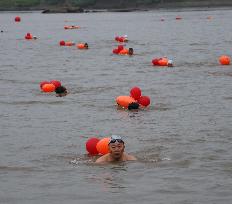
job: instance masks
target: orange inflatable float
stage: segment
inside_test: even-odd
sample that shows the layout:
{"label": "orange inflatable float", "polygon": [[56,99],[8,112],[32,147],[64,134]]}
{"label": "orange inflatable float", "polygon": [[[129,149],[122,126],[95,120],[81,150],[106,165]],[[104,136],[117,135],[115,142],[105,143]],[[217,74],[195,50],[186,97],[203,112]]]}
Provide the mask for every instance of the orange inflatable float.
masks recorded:
{"label": "orange inflatable float", "polygon": [[156,58],[152,60],[152,64],[155,66],[169,66],[169,67],[173,66],[173,61],[168,59],[169,58],[164,57],[162,58]]}
{"label": "orange inflatable float", "polygon": [[118,48],[112,50],[114,51],[111,51],[115,54],[124,55],[133,55],[134,53],[134,52],[133,48],[125,49],[127,48],[125,48],[121,45],[119,45]]}
{"label": "orange inflatable float", "polygon": [[108,146],[110,139],[111,138],[104,138],[102,139],[97,143],[96,148],[99,153],[103,155],[109,153],[109,149]]}
{"label": "orange inflatable float", "polygon": [[129,50],[125,48],[121,50],[121,52],[120,50],[118,54],[123,55],[128,55],[129,51]]}
{"label": "orange inflatable float", "polygon": [[79,26],[64,26],[64,29],[79,29],[81,27]]}
{"label": "orange inflatable float", "polygon": [[37,37],[32,35],[31,33],[27,33],[25,36],[25,39],[28,40],[37,39]]}
{"label": "orange inflatable float", "polygon": [[139,107],[139,105],[135,99],[130,96],[118,96],[116,99],[116,103],[120,106],[129,110],[134,109],[138,109]]}
{"label": "orange inflatable float", "polygon": [[43,92],[51,92],[55,91],[56,88],[55,85],[51,84],[44,84],[41,89],[42,89]]}
{"label": "orange inflatable float", "polygon": [[220,64],[223,65],[230,65],[230,57],[225,55],[224,55],[220,57],[219,60]]}
{"label": "orange inflatable float", "polygon": [[80,49],[88,49],[88,44],[86,43],[79,43],[78,45],[77,43],[77,48]]}

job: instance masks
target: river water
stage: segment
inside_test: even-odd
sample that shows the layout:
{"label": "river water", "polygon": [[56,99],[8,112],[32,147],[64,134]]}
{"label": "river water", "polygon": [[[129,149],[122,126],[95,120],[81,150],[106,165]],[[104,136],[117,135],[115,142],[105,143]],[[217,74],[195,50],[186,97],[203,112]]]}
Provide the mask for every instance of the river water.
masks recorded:
{"label": "river water", "polygon": [[[203,203],[231,203],[232,181],[232,107],[231,83],[232,71],[231,66],[219,66],[218,57],[223,54],[232,55],[231,21],[232,17],[232,10],[221,9],[212,11],[158,11],[123,13],[50,14],[30,13],[0,13],[0,29],[5,32],[0,33],[0,129],[0,203],[20,204],[63,203],[101,204],[110,203],[180,204]],[[88,156],[85,149],[85,141],[92,136],[102,138],[113,134],[123,135],[126,144],[126,151],[138,157],[137,162],[99,166],[93,164],[96,158]],[[128,95],[132,86],[139,86],[144,94],[151,97],[151,106],[145,110],[130,112],[116,108],[114,100],[118,95]],[[70,94],[60,99],[53,94],[40,93],[39,81],[58,79],[68,88]],[[117,46],[114,36],[127,34],[130,40],[127,47],[134,47],[135,55],[131,57],[112,55],[112,49]],[[166,56],[174,60],[175,68],[156,68],[151,65],[152,58]],[[63,39],[78,42],[88,42],[90,50],[81,51],[74,47],[61,47],[57,44]],[[25,41],[24,36],[28,31],[40,38],[35,41]],[[74,30],[64,30],[63,25],[79,25],[82,29]],[[16,24],[13,18],[20,14],[22,22]],[[174,20],[177,15],[181,16],[182,20]]]}

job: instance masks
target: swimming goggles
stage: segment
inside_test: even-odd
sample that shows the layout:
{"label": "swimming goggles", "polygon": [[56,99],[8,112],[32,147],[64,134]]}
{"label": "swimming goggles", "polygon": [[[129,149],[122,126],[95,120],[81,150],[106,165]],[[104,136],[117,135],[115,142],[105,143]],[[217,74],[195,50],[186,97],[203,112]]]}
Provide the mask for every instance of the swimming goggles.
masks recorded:
{"label": "swimming goggles", "polygon": [[121,137],[116,135],[112,135],[108,144],[119,142],[117,143],[124,143],[124,142]]}

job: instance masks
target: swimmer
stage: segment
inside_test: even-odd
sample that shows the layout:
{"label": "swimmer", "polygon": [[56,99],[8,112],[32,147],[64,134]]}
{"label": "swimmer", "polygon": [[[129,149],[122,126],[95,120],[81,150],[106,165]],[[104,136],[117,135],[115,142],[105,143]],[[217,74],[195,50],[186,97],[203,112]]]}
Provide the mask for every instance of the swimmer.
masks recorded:
{"label": "swimmer", "polygon": [[128,53],[128,55],[133,55],[134,50],[132,49],[134,48],[129,48]]}
{"label": "swimmer", "polygon": [[38,39],[37,36],[33,36],[34,41],[35,40]]}
{"label": "swimmer", "polygon": [[84,46],[87,50],[88,48],[88,43],[85,43]]}
{"label": "swimmer", "polygon": [[129,161],[133,161],[137,160],[135,157],[124,152],[125,146],[124,142],[121,137],[116,135],[112,135],[108,144],[109,152],[108,154],[104,155],[97,159],[95,163],[103,163],[116,162]]}
{"label": "swimmer", "polygon": [[62,97],[67,95],[68,94],[67,89],[63,86],[59,86],[61,87],[57,87],[55,90],[57,98],[58,97]]}
{"label": "swimmer", "polygon": [[1,30],[1,34],[2,33],[5,31]]}

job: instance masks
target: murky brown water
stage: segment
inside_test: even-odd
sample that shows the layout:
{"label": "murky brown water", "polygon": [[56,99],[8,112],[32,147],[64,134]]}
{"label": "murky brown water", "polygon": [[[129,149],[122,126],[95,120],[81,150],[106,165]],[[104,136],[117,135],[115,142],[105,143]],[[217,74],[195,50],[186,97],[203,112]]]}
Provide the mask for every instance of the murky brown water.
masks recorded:
{"label": "murky brown water", "polygon": [[[232,67],[219,66],[217,60],[220,55],[227,54],[231,56],[232,39],[231,10],[217,10],[215,11],[190,11],[186,12],[166,11],[123,13],[54,14],[44,15],[37,13],[20,13],[23,22],[15,24],[13,20],[17,13],[0,13],[0,29],[4,31],[0,36],[0,128],[0,195],[1,203],[39,203],[82,203],[86,204],[127,203],[187,204],[192,203],[230,203],[232,198],[232,152],[231,148],[232,140],[232,104],[231,87]],[[127,151],[140,158],[138,162],[103,166],[96,166],[91,162],[95,159],[86,156],[85,141],[92,136],[104,137],[113,134],[124,135]],[[151,96],[152,104],[148,110],[136,112],[128,112],[116,109],[114,102],[115,96],[128,94],[131,87],[140,86],[144,94]],[[66,97],[58,98],[53,95],[43,94],[39,91],[39,81],[53,79],[61,80],[71,93]],[[113,37],[127,33],[130,41],[127,47],[133,47],[136,54],[132,57],[111,55],[111,51],[116,45]],[[151,66],[151,59],[165,55],[174,60],[175,68],[157,69]],[[80,51],[75,48],[59,47],[58,42],[63,39],[89,43],[90,49],[86,51]],[[40,38],[36,41],[24,41],[24,36],[28,31]],[[62,26],[72,24],[81,26],[80,30],[64,30]],[[174,20],[177,15],[184,17],[179,21]],[[213,16],[210,21],[206,16]],[[159,21],[162,17],[166,21]]]}

